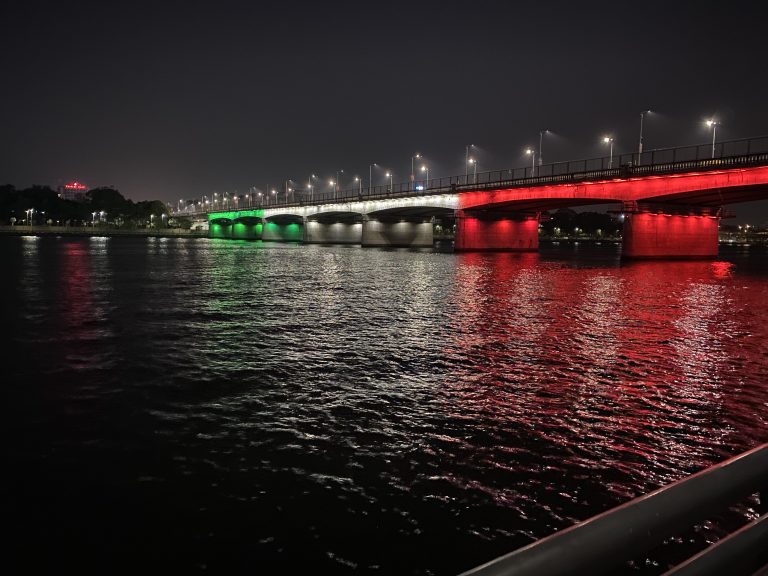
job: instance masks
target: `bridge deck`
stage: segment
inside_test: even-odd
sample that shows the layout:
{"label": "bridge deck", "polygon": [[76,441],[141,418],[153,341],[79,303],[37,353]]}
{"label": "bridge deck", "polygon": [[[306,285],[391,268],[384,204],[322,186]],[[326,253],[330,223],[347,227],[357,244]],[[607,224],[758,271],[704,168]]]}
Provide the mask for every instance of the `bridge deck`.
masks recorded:
{"label": "bridge deck", "polygon": [[479,173],[468,176],[463,175],[396,184],[392,186],[361,187],[333,192],[316,193],[298,200],[292,197],[272,202],[230,202],[225,207],[203,210],[189,207],[173,213],[177,215],[202,215],[212,211],[258,208],[292,207],[374,200],[405,198],[453,193],[574,184],[592,181],[603,181],[640,178],[696,172],[703,172],[768,165],[768,136],[718,143],[713,150],[712,144],[653,150],[639,155],[631,154],[555,163],[539,166]]}

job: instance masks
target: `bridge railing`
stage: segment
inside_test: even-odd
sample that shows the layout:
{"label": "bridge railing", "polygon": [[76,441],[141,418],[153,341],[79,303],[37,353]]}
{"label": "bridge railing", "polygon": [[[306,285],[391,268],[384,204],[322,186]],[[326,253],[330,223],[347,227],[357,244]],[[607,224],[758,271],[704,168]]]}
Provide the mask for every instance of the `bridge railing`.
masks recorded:
{"label": "bridge railing", "polygon": [[752,138],[726,141],[688,146],[648,150],[641,154],[633,153],[551,163],[538,166],[530,166],[437,178],[416,178],[412,181],[373,186],[361,186],[340,190],[298,190],[289,195],[262,197],[257,201],[252,197],[247,201],[210,204],[204,209],[197,203],[173,213],[177,215],[204,213],[209,211],[284,206],[294,206],[381,199],[487,189],[498,186],[514,187],[575,182],[593,179],[604,179],[661,174],[694,169],[706,170],[768,163],[768,136]]}
{"label": "bridge railing", "polygon": [[[727,506],[739,503],[752,494],[759,493],[762,508],[768,498],[768,443],[596,516],[466,572],[461,576],[548,576],[578,574],[599,574],[609,571],[622,563],[638,557],[699,522],[718,514]],[[720,575],[751,574],[768,563],[768,513],[680,565],[666,574]]]}

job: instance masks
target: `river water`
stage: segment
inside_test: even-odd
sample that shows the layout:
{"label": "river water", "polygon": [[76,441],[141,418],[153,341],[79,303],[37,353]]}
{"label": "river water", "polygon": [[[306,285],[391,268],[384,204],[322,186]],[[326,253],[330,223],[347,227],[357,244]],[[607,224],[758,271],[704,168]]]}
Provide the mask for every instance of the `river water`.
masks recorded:
{"label": "river water", "polygon": [[[288,573],[306,568],[341,574],[454,574],[768,440],[768,254],[755,248],[723,248],[720,261],[620,263],[618,246],[543,246],[540,254],[467,254],[197,239],[57,238],[0,238],[3,315],[6,526],[14,527],[7,548],[29,568],[60,572],[65,567],[108,573],[131,570],[224,573]],[[683,549],[700,547],[720,536],[720,523],[710,522],[668,546],[658,555],[635,559],[623,572],[657,574]],[[742,522],[755,514],[748,502],[730,515]]]}

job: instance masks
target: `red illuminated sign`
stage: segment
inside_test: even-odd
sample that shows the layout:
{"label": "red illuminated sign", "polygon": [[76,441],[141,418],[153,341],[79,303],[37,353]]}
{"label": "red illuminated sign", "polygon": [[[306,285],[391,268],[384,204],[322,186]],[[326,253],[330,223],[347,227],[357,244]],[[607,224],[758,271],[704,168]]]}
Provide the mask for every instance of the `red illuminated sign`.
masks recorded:
{"label": "red illuminated sign", "polygon": [[86,190],[87,186],[76,181],[72,182],[64,185],[64,188],[70,190]]}

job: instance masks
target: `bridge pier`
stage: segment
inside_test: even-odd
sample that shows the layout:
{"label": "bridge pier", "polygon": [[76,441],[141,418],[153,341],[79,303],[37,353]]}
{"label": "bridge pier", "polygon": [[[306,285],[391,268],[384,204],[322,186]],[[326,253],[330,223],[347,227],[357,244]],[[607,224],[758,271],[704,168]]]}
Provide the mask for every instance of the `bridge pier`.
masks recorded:
{"label": "bridge pier", "polygon": [[699,213],[677,214],[662,212],[626,212],[623,230],[622,257],[630,259],[704,259],[718,257],[718,231],[720,218],[716,211],[712,214],[708,209],[691,211]]}
{"label": "bridge pier", "polygon": [[434,243],[433,224],[431,220],[417,219],[401,219],[396,221],[384,220],[379,220],[363,216],[362,227],[362,246],[367,247],[432,247]]}
{"label": "bridge pier", "polygon": [[456,231],[454,247],[455,251],[509,251],[522,252],[537,251],[539,246],[538,215],[518,214],[500,216],[482,212],[469,212],[459,209],[456,213]]}

